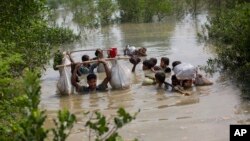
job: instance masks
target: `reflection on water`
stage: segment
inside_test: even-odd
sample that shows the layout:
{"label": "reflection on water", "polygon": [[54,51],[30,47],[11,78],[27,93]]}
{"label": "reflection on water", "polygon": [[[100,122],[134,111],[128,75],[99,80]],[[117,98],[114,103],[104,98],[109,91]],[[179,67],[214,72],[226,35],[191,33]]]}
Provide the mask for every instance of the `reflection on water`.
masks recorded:
{"label": "reflection on water", "polygon": [[[78,121],[69,140],[84,140],[87,138],[84,127],[83,111],[90,111],[99,110],[107,116],[113,115],[119,107],[123,107],[130,112],[134,112],[140,109],[141,111],[138,116],[137,119],[120,131],[123,136],[127,139],[132,139],[136,137],[142,140],[161,140],[167,138],[170,140],[200,140],[201,137],[204,140],[228,140],[229,125],[239,123],[243,124],[250,123],[250,105],[246,102],[242,102],[239,96],[240,91],[227,80],[222,81],[219,73],[210,78],[215,83],[212,86],[198,87],[191,89],[193,95],[186,97],[174,92],[158,89],[154,86],[141,86],[144,75],[139,64],[135,74],[132,74],[132,84],[130,89],[124,90],[110,90],[106,92],[87,95],[77,95],[63,96],[56,95],[56,83],[60,74],[55,71],[49,66],[42,79],[42,84],[41,107],[47,110],[49,121],[47,121],[47,126],[51,126],[52,118],[56,116],[56,110],[66,108],[77,115]],[[209,49],[205,47],[203,43],[199,43],[196,37],[197,25],[204,21],[206,15],[202,15],[196,22],[187,17],[181,22],[170,21],[169,23],[131,24],[114,25],[103,28],[99,32],[78,44],[69,45],[72,50],[87,48],[102,48],[117,47],[120,53],[123,47],[127,44],[146,47],[148,51],[148,57],[156,57],[159,65],[159,59],[163,56],[170,57],[170,63],[176,60],[192,63],[194,65],[205,65],[208,58],[213,56]],[[72,55],[76,60],[80,61],[82,53],[77,53]],[[133,66],[128,62],[124,61],[123,64],[131,68]],[[98,74],[99,82],[104,76],[104,74]],[[88,52],[91,58],[95,54]],[[171,81],[169,76],[166,81]]]}

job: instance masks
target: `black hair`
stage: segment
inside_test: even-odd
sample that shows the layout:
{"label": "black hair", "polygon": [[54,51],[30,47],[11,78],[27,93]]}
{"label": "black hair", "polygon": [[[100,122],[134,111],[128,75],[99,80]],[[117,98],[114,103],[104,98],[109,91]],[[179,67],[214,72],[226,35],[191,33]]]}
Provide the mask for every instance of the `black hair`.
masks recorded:
{"label": "black hair", "polygon": [[144,60],[143,63],[143,65],[149,68],[150,70],[154,65],[154,63],[150,60]]}
{"label": "black hair", "polygon": [[162,56],[161,61],[165,62],[163,63],[166,64],[168,67],[169,63],[169,58],[165,57],[163,57]]}
{"label": "black hair", "polygon": [[88,61],[89,60],[89,56],[87,55],[83,55],[82,57],[82,61]]}
{"label": "black hair", "polygon": [[98,57],[98,56],[101,51],[101,49],[97,49],[95,52],[95,56]]}
{"label": "black hair", "polygon": [[172,64],[172,66],[173,68],[178,65],[181,64],[181,61],[174,61]]}
{"label": "black hair", "polygon": [[150,58],[149,60],[153,62],[154,63],[154,67],[157,63],[157,59],[155,58]]}
{"label": "black hair", "polygon": [[166,77],[164,72],[156,72],[155,77],[160,83],[164,83],[165,81],[165,79]]}
{"label": "black hair", "polygon": [[166,77],[164,72],[160,71],[161,72],[156,72],[155,77],[155,79],[159,81],[159,82],[164,84],[166,89],[168,89],[169,84],[170,85],[172,85],[166,82],[165,83],[165,79]]}
{"label": "black hair", "polygon": [[166,73],[170,73],[171,72],[171,68],[167,67],[164,71]]}
{"label": "black hair", "polygon": [[144,47],[141,47],[141,49],[146,51],[148,50]]}
{"label": "black hair", "polygon": [[97,79],[97,78],[96,74],[92,73],[90,73],[87,77],[87,81],[90,81],[92,79]]}

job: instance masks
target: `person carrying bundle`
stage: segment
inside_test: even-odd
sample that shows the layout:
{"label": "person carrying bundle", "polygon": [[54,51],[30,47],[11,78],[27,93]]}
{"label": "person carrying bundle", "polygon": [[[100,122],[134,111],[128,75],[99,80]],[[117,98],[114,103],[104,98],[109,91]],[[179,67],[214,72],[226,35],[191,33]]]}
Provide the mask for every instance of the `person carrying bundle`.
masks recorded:
{"label": "person carrying bundle", "polygon": [[200,74],[198,74],[197,68],[196,68],[190,64],[184,63],[179,62],[181,61],[175,61],[172,63],[174,74],[171,78],[172,82],[172,85],[176,86],[178,85],[184,88],[188,88],[192,87],[193,83],[195,86],[199,86],[212,85],[213,83],[204,77]]}
{"label": "person carrying bundle", "polygon": [[[142,83],[142,85],[150,85],[155,84],[154,77],[154,73],[155,73],[153,69],[155,63],[151,60],[144,60],[142,64],[143,64],[142,69],[144,71],[145,75],[145,77]],[[135,72],[135,69],[137,65],[142,60],[136,56],[134,56],[129,59],[130,63],[134,64],[133,65],[132,72]]]}
{"label": "person carrying bundle", "polygon": [[[83,65],[82,63],[78,69],[77,68],[77,73],[79,76],[84,75],[91,73],[93,73],[94,69],[98,66],[97,65],[96,63],[92,64],[88,63],[83,63]],[[90,60],[88,55],[83,55],[81,59],[82,59],[82,62],[88,61]],[[75,62],[72,58],[70,53],[68,51],[67,54],[69,57],[72,64],[75,64]],[[72,74],[74,70],[75,69],[75,65],[72,65]]]}
{"label": "person carrying bundle", "polygon": [[100,59],[99,58],[98,63],[102,63],[104,65],[106,76],[102,82],[101,84],[97,85],[97,78],[96,74],[92,73],[88,74],[87,79],[88,86],[82,86],[77,83],[77,79],[78,79],[77,75],[77,71],[81,65],[79,64],[76,65],[76,69],[73,72],[71,79],[72,85],[75,86],[77,92],[82,93],[87,93],[99,91],[104,91],[108,88],[108,84],[111,78],[111,74],[110,70],[107,65],[107,63],[104,59]]}
{"label": "person carrying bundle", "polygon": [[132,56],[135,55],[140,57],[147,56],[146,51],[147,53],[147,49],[145,47],[141,47],[138,49],[137,49],[133,46],[131,46],[127,45],[124,50],[124,55]]}
{"label": "person carrying bundle", "polygon": [[[95,56],[97,56],[92,59],[93,60],[103,59],[104,57],[103,50],[101,49],[97,49],[95,52]],[[103,64],[98,64],[97,68],[97,72],[100,73],[105,71],[105,66],[104,68]],[[110,65],[108,62],[107,64],[110,69]]]}
{"label": "person carrying bundle", "polygon": [[173,85],[165,81],[166,75],[165,77],[165,72],[161,71],[157,72],[155,74],[155,81],[157,85],[158,83],[158,88],[162,88],[163,84],[164,86],[165,87],[163,88],[168,89],[169,85],[172,89],[172,90],[176,91],[182,94],[187,96],[192,94],[188,93],[190,92],[186,92],[181,89],[180,88]]}

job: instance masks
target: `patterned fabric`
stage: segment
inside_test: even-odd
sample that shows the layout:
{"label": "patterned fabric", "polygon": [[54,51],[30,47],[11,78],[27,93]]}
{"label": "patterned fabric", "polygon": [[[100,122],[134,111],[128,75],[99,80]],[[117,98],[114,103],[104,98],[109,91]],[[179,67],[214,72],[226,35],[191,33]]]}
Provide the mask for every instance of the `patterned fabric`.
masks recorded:
{"label": "patterned fabric", "polygon": [[89,72],[89,68],[82,65],[79,69],[81,75],[86,74],[90,73]]}

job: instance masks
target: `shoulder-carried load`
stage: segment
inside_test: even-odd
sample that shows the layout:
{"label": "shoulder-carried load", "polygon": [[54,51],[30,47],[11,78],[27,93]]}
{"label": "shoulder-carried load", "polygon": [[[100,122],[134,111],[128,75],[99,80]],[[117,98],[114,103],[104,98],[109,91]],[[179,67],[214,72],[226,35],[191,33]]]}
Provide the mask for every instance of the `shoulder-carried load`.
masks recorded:
{"label": "shoulder-carried load", "polygon": [[[64,66],[59,68],[60,76],[59,81],[58,79],[57,87],[61,95],[62,94],[68,94],[68,95],[73,93],[73,87],[71,83],[71,66]],[[62,62],[63,65],[67,65],[71,64],[71,63],[70,59],[68,55],[65,54],[67,53],[63,53],[63,57]]]}
{"label": "shoulder-carried load", "polygon": [[185,63],[182,63],[180,64],[176,66],[175,66],[173,70],[178,80],[187,80],[194,79],[196,76],[197,70],[193,65]]}
{"label": "shoulder-carried load", "polygon": [[112,88],[117,89],[125,89],[130,87],[131,81],[131,72],[127,67],[122,65],[116,60],[114,60],[113,62],[112,60],[111,76],[110,85],[111,83]]}

